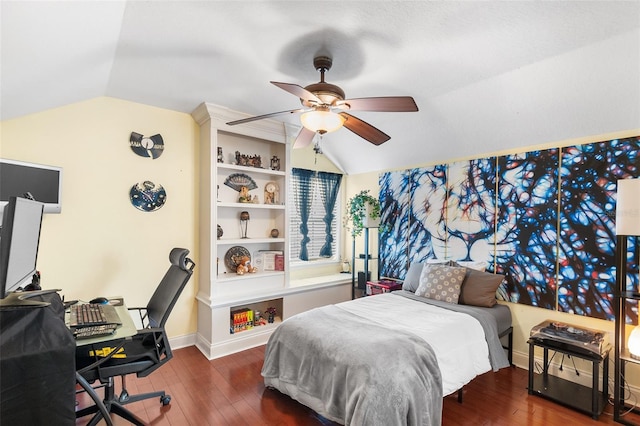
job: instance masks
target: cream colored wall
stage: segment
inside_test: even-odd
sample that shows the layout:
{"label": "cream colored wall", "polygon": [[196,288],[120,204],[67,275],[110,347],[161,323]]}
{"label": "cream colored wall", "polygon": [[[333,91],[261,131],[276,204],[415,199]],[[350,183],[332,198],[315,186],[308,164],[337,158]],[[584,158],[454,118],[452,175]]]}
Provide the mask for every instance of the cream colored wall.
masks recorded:
{"label": "cream colored wall", "polygon": [[[522,367],[527,368],[528,350],[527,340],[532,327],[545,320],[550,319],[580,326],[598,329],[613,333],[613,322],[523,305],[504,302],[500,302],[509,305],[513,316],[514,328],[514,342],[515,362]],[[603,135],[599,135],[558,142],[552,142],[515,150],[507,150],[496,153],[487,153],[473,158],[495,155],[503,155],[555,147],[575,145],[635,136],[640,135],[640,128]],[[369,189],[373,195],[379,193],[378,177],[383,171],[347,176],[346,194],[347,200],[361,190]],[[628,365],[627,377],[635,386],[640,386],[640,370],[640,366],[634,365]],[[343,249],[347,254],[351,252],[351,239],[347,238]],[[372,238],[370,253],[377,253],[376,239]],[[358,238],[355,251],[359,253],[361,249],[362,238]],[[433,164],[423,164],[404,168],[423,167]],[[450,162],[465,160],[470,158],[450,159]],[[586,363],[586,370],[590,367]]]}
{"label": "cream colored wall", "polygon": [[[129,306],[144,306],[169,266],[168,255],[172,247],[184,247],[191,251],[190,257],[197,263],[196,195],[197,189],[195,154],[198,128],[190,115],[110,98],[103,97],[3,122],[0,126],[0,157],[63,167],[62,213],[44,215],[38,262],[43,288],[60,288],[66,299],[88,300],[96,296],[123,295]],[[180,298],[167,325],[168,334],[173,337],[194,333],[196,329],[196,308],[197,274],[194,274]],[[129,203],[129,190],[134,183],[144,180],[162,184],[167,192],[167,202],[160,210],[148,213],[137,210]],[[132,131],[148,136],[160,133],[165,141],[165,150],[158,159],[153,160],[135,155],[129,146],[129,138]]]}

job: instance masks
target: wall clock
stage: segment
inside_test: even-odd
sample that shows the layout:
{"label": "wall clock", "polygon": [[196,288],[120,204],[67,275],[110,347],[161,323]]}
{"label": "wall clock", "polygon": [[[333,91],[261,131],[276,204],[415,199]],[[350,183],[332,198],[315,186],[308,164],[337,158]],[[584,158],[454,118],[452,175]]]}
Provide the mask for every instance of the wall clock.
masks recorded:
{"label": "wall clock", "polygon": [[159,133],[150,137],[146,137],[133,131],[130,137],[130,145],[132,150],[138,155],[144,157],[155,159],[162,155],[164,148],[164,144],[162,136]]}
{"label": "wall clock", "polygon": [[155,211],[162,207],[166,201],[166,190],[159,184],[155,184],[150,181],[143,181],[132,186],[130,190],[130,200],[132,205],[138,209],[147,212]]}

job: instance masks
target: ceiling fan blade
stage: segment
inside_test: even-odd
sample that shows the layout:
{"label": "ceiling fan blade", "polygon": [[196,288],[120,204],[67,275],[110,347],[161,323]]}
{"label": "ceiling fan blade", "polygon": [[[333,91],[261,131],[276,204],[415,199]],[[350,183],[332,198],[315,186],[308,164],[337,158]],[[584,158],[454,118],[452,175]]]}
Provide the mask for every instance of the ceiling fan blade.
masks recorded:
{"label": "ceiling fan blade", "polygon": [[231,126],[235,125],[242,124],[254,121],[268,118],[280,115],[299,113],[306,111],[305,109],[296,109],[294,110],[290,110],[271,113],[247,118],[228,122],[226,124]]}
{"label": "ceiling fan blade", "polygon": [[409,112],[418,111],[418,108],[413,98],[409,96],[401,96],[399,97],[375,97],[348,99],[339,101],[336,102],[334,106],[339,107],[346,104],[348,105],[350,111],[364,111],[387,112]]}
{"label": "ceiling fan blade", "polygon": [[344,127],[375,145],[379,145],[389,140],[390,136],[362,120],[345,112],[341,112],[340,115],[345,118]]}
{"label": "ceiling fan blade", "polygon": [[312,102],[321,104],[324,102],[315,95],[304,88],[298,85],[294,84],[277,82],[271,81],[271,83],[284,90],[296,96],[301,99]]}
{"label": "ceiling fan blade", "polygon": [[316,133],[304,127],[303,126],[297,137],[292,148],[296,149],[303,148],[307,146],[312,142],[314,138]]}

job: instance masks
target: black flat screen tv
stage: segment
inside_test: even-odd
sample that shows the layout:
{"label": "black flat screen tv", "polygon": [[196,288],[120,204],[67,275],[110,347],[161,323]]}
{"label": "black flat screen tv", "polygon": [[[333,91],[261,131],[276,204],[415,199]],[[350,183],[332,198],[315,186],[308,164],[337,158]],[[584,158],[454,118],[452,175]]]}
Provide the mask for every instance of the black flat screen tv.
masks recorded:
{"label": "black flat screen tv", "polygon": [[0,231],[0,298],[4,298],[10,293],[20,289],[26,281],[30,279],[36,271],[36,267],[44,205],[40,202],[18,197],[10,197],[7,204],[4,208],[2,227]]}
{"label": "black flat screen tv", "polygon": [[7,205],[10,197],[20,197],[29,198],[28,194],[35,200],[44,204],[44,213],[61,213],[62,177],[63,172],[61,167],[45,165],[0,158],[0,220],[2,215],[2,208]]}

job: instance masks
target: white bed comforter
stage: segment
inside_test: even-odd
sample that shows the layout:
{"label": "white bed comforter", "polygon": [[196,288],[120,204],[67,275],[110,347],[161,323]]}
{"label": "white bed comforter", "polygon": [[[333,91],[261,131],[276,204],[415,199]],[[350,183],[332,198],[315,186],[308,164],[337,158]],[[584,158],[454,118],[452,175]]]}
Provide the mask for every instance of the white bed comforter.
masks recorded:
{"label": "white bed comforter", "polygon": [[334,306],[388,328],[393,328],[412,333],[428,342],[436,356],[442,377],[443,395],[451,394],[468,383],[476,376],[491,370],[488,348],[483,328],[477,320],[469,315],[440,308],[388,293],[341,303]]}

